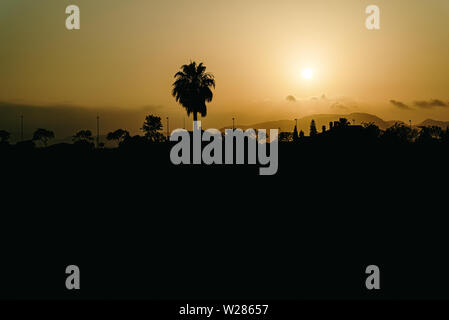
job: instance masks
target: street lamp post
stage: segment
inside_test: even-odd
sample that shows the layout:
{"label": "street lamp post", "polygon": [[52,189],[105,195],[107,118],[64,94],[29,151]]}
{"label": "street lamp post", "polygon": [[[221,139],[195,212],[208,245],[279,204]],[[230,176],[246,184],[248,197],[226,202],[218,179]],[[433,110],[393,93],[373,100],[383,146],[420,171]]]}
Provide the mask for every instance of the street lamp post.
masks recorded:
{"label": "street lamp post", "polygon": [[100,128],[99,130],[100,122],[100,118],[98,114],[97,115],[96,119],[97,121],[97,129],[96,142],[97,148],[99,148],[100,140],[100,135],[99,137],[100,133],[99,132]]}
{"label": "street lamp post", "polygon": [[25,116],[21,115],[21,141],[24,141],[24,117]]}

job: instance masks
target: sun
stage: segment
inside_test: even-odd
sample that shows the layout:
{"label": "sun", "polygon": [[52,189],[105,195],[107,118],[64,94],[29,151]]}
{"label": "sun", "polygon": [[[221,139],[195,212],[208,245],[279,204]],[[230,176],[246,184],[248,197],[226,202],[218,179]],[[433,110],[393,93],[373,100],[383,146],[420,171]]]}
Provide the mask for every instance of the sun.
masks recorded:
{"label": "sun", "polygon": [[309,68],[307,68],[302,71],[302,77],[306,79],[311,79],[313,76],[313,70]]}

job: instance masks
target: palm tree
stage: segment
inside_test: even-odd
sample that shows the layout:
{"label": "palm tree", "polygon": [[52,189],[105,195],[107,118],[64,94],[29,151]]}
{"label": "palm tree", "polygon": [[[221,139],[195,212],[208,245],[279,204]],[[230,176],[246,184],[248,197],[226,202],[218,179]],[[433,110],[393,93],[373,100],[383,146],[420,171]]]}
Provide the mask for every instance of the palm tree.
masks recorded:
{"label": "palm tree", "polygon": [[117,130],[108,133],[106,139],[110,141],[112,140],[117,141],[117,145],[120,146],[121,143],[125,140],[130,137],[129,131],[121,129],[117,129]]}
{"label": "palm tree", "polygon": [[190,64],[182,66],[180,71],[175,74],[175,80],[173,84],[172,96],[186,109],[188,117],[192,113],[195,124],[197,120],[197,114],[200,113],[204,118],[207,114],[206,102],[211,102],[213,98],[213,94],[211,88],[215,88],[215,82],[214,77],[211,73],[206,73],[206,68],[202,63],[196,64],[196,62],[191,62]]}

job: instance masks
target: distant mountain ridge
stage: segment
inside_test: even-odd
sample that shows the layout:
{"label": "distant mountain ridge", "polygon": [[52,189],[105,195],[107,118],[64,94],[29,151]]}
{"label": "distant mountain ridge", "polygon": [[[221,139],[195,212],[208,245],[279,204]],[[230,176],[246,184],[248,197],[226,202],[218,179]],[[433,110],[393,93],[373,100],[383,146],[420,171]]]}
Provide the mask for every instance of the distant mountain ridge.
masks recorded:
{"label": "distant mountain ridge", "polygon": [[444,129],[448,127],[449,127],[449,121],[441,121],[430,119],[426,119],[426,120],[422,122],[417,126],[436,126],[440,127]]}
{"label": "distant mountain ridge", "polygon": [[[397,123],[405,124],[400,120],[392,120],[386,121],[374,115],[366,113],[352,113],[348,114],[315,114],[298,119],[298,130],[303,130],[307,135],[310,128],[310,124],[312,120],[315,120],[316,126],[319,132],[321,132],[323,124],[328,130],[329,126],[329,122],[337,121],[341,118],[345,118],[349,120],[351,124],[360,125],[364,123],[373,123],[383,130],[385,130]],[[273,121],[258,123],[251,125],[236,125],[235,128],[240,128],[245,130],[249,128],[258,129],[279,129],[282,131],[289,132],[293,131],[295,124],[295,120],[276,120],[278,121]],[[449,122],[428,119],[416,125],[416,127],[423,126],[438,126],[444,128],[449,127]],[[219,130],[223,131],[226,129],[232,128],[232,126],[228,126]]]}
{"label": "distant mountain ridge", "polygon": [[[328,130],[329,126],[329,122],[337,121],[341,118],[346,118],[353,124],[360,125],[364,123],[373,123],[383,130],[384,130],[392,126],[396,123],[403,123],[402,121],[396,120],[386,121],[374,115],[363,113],[352,113],[350,114],[315,114],[298,119],[298,130],[303,130],[306,134],[309,132],[311,120],[315,120],[316,125],[319,132],[321,131],[323,124]],[[282,131],[293,131],[295,124],[295,120],[280,120],[276,121],[273,121],[258,123],[251,125],[236,125],[236,127],[243,129],[251,128],[258,129],[280,129]],[[232,126],[228,126],[221,129],[222,130],[232,128]]]}

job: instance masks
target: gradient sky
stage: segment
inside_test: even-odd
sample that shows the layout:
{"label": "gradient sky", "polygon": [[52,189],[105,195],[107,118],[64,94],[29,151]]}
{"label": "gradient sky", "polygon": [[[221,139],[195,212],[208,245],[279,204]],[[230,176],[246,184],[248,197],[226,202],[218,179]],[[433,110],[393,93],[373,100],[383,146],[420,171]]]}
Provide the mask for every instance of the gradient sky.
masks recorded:
{"label": "gradient sky", "polygon": [[[208,106],[208,125],[218,127],[229,123],[229,117],[234,115],[243,123],[249,124],[265,120],[291,119],[315,113],[370,112],[386,119],[419,120],[430,118],[449,120],[449,1],[445,0],[312,0],[307,1],[295,0],[127,0],[1,0],[0,5],[0,101],[42,105],[73,105],[94,108],[153,108],[161,117],[172,116],[174,125],[182,126],[184,112],[170,95],[172,79],[179,66],[192,60],[202,61],[215,76],[217,83],[214,101]],[[79,5],[81,12],[81,31],[68,31],[65,27],[65,7],[71,4]],[[381,8],[381,31],[370,31],[365,28],[365,7],[372,3]],[[415,105],[415,101],[427,101],[439,99],[448,105],[423,108]],[[314,77],[308,81],[300,76],[305,67],[314,70]],[[393,99],[407,105],[409,109],[389,103]],[[297,101],[286,101],[290,94]]]}

